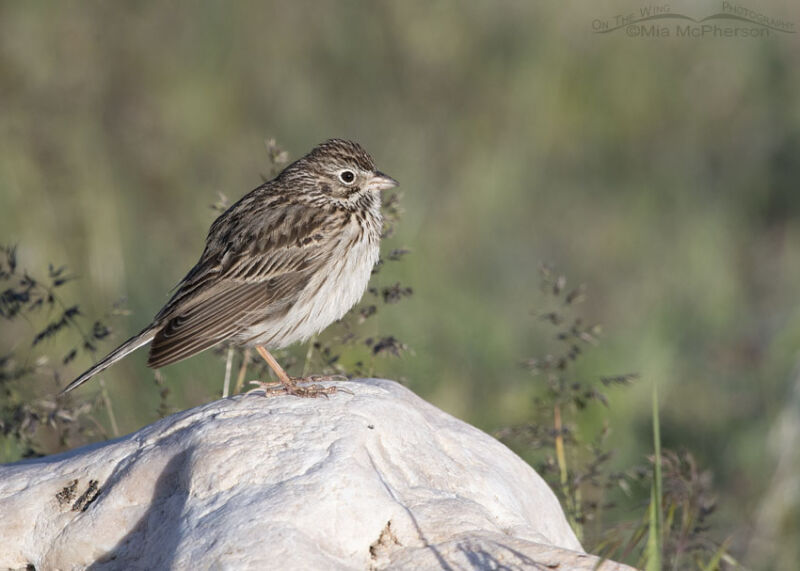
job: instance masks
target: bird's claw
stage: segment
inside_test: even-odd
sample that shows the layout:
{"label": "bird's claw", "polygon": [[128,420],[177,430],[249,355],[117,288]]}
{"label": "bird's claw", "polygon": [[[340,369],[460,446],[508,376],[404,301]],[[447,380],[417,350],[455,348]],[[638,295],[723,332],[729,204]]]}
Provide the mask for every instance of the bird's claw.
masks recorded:
{"label": "bird's claw", "polygon": [[[342,375],[314,375],[307,377],[289,377],[290,383],[278,381],[272,382],[265,382],[257,380],[250,381],[249,384],[258,386],[244,393],[248,395],[255,392],[262,391],[265,397],[269,397],[281,395],[291,395],[303,398],[316,398],[320,396],[327,398],[329,395],[337,392],[337,387],[333,386],[327,387],[317,384],[312,384],[308,386],[300,386],[300,384],[312,383],[316,381],[334,381],[338,378],[345,379]],[[340,389],[344,392],[351,392],[344,389]]]}

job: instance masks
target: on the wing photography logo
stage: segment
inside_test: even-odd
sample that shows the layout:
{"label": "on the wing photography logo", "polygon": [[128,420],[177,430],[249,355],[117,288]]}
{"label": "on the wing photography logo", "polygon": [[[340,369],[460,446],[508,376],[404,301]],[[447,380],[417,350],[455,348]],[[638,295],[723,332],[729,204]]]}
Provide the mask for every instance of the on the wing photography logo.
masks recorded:
{"label": "on the wing photography logo", "polygon": [[685,38],[692,39],[715,38],[765,38],[795,33],[795,23],[733,2],[723,1],[721,11],[699,18],[684,13],[672,12],[669,4],[653,4],[640,7],[637,12],[625,14],[617,14],[607,19],[595,18],[591,24],[592,30],[598,34],[623,34],[628,37],[641,38]]}

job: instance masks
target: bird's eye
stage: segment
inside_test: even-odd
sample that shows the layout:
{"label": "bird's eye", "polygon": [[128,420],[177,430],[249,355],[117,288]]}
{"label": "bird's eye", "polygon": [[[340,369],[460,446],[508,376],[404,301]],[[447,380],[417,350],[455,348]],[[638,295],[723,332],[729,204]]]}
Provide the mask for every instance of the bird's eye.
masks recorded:
{"label": "bird's eye", "polygon": [[355,179],[355,174],[350,170],[344,170],[339,173],[339,177],[342,182],[346,184],[351,184]]}

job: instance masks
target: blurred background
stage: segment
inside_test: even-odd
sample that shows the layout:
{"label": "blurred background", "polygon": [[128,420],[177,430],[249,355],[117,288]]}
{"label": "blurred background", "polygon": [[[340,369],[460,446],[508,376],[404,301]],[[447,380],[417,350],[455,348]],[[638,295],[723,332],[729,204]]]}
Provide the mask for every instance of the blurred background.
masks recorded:
{"label": "blurred background", "polygon": [[[536,324],[540,263],[549,263],[588,290],[585,315],[604,326],[603,344],[580,365],[588,376],[637,371],[642,378],[630,388],[609,391],[610,409],[597,409],[596,422],[608,422],[615,466],[641,461],[651,450],[651,385],[660,389],[663,446],[689,449],[712,474],[719,505],[714,532],[718,542],[730,537],[735,555],[754,568],[794,568],[798,562],[800,394],[797,365],[800,342],[800,41],[800,5],[791,1],[741,5],[789,26],[760,37],[675,37],[676,20],[659,21],[671,35],[651,38],[627,29],[595,33],[649,4],[618,2],[272,2],[0,3],[0,242],[18,245],[20,264],[34,271],[63,262],[78,278],[68,292],[86,315],[103,317],[123,295],[130,315],[111,319],[114,334],[99,347],[103,353],[146,325],[200,254],[219,192],[235,201],[271,172],[264,140],[272,138],[295,159],[329,136],[361,141],[382,169],[402,182],[404,216],[385,248],[408,247],[412,254],[375,276],[381,286],[400,281],[415,293],[401,304],[386,306],[367,327],[390,332],[410,348],[401,357],[373,363],[375,374],[403,381],[426,400],[489,432],[531,417],[531,377],[519,363],[541,352],[548,333]],[[104,375],[123,434],[155,420],[159,391],[140,351]],[[162,371],[176,401],[185,408],[217,397],[225,364],[210,352]],[[670,2],[667,10],[699,19],[720,12],[720,2]],[[19,347],[18,332],[0,331],[3,351]],[[91,363],[82,353],[64,371],[74,377]]]}

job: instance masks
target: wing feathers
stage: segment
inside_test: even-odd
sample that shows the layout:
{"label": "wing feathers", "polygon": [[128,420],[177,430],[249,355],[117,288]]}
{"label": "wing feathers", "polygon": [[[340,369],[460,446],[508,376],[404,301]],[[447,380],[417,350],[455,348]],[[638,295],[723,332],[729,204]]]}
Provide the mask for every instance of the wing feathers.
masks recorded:
{"label": "wing feathers", "polygon": [[267,282],[235,284],[223,282],[216,286],[217,292],[208,296],[202,301],[182,311],[167,321],[155,337],[151,345],[148,366],[155,368],[176,362],[215,345],[257,323],[279,318],[289,310],[310,278],[307,273],[291,273],[272,279]]}
{"label": "wing feathers", "polygon": [[132,352],[149,342],[156,333],[152,326],[151,326],[129,339],[105,357],[98,363],[82,374],[68,385],[60,394],[66,393],[76,388],[97,374],[101,372]]}
{"label": "wing feathers", "polygon": [[[148,366],[156,368],[181,360],[246,331],[249,327],[262,322],[266,324],[286,314],[294,304],[314,273],[320,269],[330,257],[330,250],[322,248],[325,232],[324,221],[329,219],[321,212],[311,211],[305,207],[270,213],[285,218],[282,224],[268,224],[258,236],[248,236],[248,240],[234,241],[249,245],[234,255],[229,248],[207,248],[198,265],[189,272],[172,297],[156,318],[161,326],[151,345]],[[213,225],[209,237],[209,245],[223,237],[215,235]],[[220,258],[210,254],[214,250],[227,252]]]}

